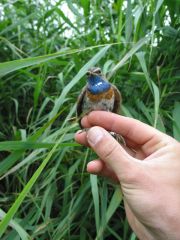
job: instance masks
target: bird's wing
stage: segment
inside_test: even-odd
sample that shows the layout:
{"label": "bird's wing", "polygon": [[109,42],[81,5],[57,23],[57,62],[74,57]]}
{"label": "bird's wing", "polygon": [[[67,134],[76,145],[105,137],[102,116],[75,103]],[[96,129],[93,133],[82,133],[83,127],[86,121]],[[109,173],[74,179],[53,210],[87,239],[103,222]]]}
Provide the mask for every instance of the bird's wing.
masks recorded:
{"label": "bird's wing", "polygon": [[112,85],[112,87],[114,91],[115,97],[114,104],[112,112],[116,113],[120,113],[119,112],[121,109],[121,105],[122,99],[120,91],[115,87],[117,86]]}
{"label": "bird's wing", "polygon": [[78,121],[81,128],[81,123],[80,123],[82,116],[83,111],[82,106],[83,108],[83,102],[87,87],[85,86],[82,90],[78,98],[77,103],[77,107],[76,111],[78,119]]}

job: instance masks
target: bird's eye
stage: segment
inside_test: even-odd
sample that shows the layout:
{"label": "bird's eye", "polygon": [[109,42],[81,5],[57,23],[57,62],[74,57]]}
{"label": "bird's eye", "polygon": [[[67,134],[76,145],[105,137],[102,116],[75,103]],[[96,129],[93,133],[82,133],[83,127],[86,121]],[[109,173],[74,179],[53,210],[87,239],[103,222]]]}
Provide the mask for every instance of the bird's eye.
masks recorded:
{"label": "bird's eye", "polygon": [[89,71],[88,73],[87,71],[86,76],[88,76],[89,78],[90,74]]}
{"label": "bird's eye", "polygon": [[101,74],[101,70],[97,70],[95,73],[99,75]]}

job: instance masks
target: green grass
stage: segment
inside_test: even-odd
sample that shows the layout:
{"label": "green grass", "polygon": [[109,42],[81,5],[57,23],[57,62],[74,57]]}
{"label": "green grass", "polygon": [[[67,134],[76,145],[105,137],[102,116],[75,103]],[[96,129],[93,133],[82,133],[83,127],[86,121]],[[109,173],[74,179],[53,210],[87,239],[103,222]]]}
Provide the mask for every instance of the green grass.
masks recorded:
{"label": "green grass", "polygon": [[[85,75],[88,68],[97,65],[101,67],[109,80],[116,85],[121,92],[123,97],[122,111],[124,115],[139,119],[180,140],[180,70],[179,66],[180,58],[180,34],[179,1],[162,0],[152,1],[127,1],[123,0],[111,1],[90,1],[86,0],[76,1],[15,1],[11,3],[5,0],[0,5],[1,12],[0,21],[0,127],[0,235],[2,240],[21,239],[53,240],[64,239],[95,239],[100,240],[104,239],[133,240],[137,238],[128,225],[125,215],[121,193],[119,187],[108,181],[86,173],[86,163],[96,155],[92,151],[74,142],[74,134],[78,128],[77,122],[71,119],[75,118],[76,101],[80,91],[87,81]],[[67,8],[71,13],[73,18],[68,17]]]}

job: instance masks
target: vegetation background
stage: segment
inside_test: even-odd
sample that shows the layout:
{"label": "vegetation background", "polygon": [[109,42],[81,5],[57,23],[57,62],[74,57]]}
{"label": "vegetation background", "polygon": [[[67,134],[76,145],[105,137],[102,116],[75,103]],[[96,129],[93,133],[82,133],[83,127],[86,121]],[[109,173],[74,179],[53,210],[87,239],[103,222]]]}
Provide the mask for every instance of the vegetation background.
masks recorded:
{"label": "vegetation background", "polygon": [[57,240],[62,239],[107,239],[130,240],[138,239],[129,227],[125,216],[120,189],[114,184],[86,173],[86,163],[95,155],[91,151],[75,143],[73,137],[79,125],[71,118],[75,117],[76,100],[86,81],[85,75],[88,68],[97,65],[101,67],[110,81],[117,85],[123,96],[122,114],[139,119],[171,135],[180,140],[180,10],[180,1],[172,0],[82,0],[78,1],[44,0],[2,0],[0,4],[0,139],[0,238],[5,240],[32,239],[44,240],[51,239]]}

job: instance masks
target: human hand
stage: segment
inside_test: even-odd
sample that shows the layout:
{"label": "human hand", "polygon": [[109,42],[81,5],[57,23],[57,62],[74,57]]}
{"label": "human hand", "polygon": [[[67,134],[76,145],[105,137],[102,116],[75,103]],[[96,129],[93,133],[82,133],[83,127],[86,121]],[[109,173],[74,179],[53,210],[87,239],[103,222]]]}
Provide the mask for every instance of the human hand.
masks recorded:
{"label": "human hand", "polygon": [[[137,120],[117,115],[109,112],[101,111],[94,111],[82,119],[82,125],[86,128],[91,128],[86,132],[76,133],[75,137],[76,141],[83,145],[91,147],[97,154],[99,158],[88,163],[87,170],[90,173],[112,178],[120,183],[124,198],[125,209],[129,223],[136,234],[142,240],[179,240],[180,238],[180,148],[180,143],[171,137]],[[128,147],[123,148],[107,131],[113,131],[123,136]]]}

